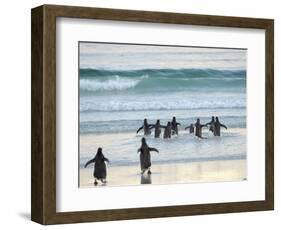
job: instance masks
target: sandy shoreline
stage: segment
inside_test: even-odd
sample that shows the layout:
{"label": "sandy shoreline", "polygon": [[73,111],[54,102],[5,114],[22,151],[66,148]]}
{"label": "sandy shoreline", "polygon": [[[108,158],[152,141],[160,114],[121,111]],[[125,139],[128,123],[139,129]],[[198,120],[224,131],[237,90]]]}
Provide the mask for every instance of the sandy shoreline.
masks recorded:
{"label": "sandy shoreline", "polygon": [[[152,173],[150,176],[146,174],[141,175],[139,165],[129,166],[112,166],[108,165],[107,172],[107,184],[102,186],[124,186],[146,184],[164,184],[187,183],[210,182],[215,182],[238,181],[245,180],[247,177],[247,173],[246,160],[222,160],[220,161],[199,162],[183,163],[159,164],[152,165]],[[93,168],[88,168],[84,169],[80,169],[80,188],[94,187]]]}

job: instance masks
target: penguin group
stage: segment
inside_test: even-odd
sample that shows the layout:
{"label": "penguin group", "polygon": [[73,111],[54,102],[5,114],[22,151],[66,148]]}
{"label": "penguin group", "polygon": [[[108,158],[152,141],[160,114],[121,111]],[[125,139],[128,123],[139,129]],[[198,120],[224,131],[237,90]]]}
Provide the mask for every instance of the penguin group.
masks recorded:
{"label": "penguin group", "polygon": [[[143,129],[145,137],[151,134],[151,129],[154,129],[154,138],[160,138],[161,134],[161,129],[165,129],[164,130],[163,138],[166,139],[171,138],[172,135],[178,135],[178,128],[181,124],[176,121],[176,117],[172,117],[172,121],[167,122],[166,126],[160,124],[160,120],[157,120],[155,124],[149,124],[147,120],[148,119],[144,119],[143,125],[137,130],[137,134]],[[89,164],[94,163],[94,170],[93,175],[95,180],[93,185],[98,185],[98,181],[101,181],[104,185],[106,182],[107,171],[105,162],[109,163],[109,161],[104,155],[101,147],[99,147],[95,156],[84,165],[85,169]],[[219,118],[213,116],[210,122],[203,124],[200,123],[200,119],[198,117],[195,123],[191,123],[189,126],[185,127],[185,130],[189,129],[189,134],[195,134],[195,136],[201,139],[207,139],[204,137],[202,137],[202,128],[207,127],[212,132],[214,136],[220,136],[221,132],[220,131],[221,127],[228,129],[224,124],[220,123]],[[143,136],[141,140],[141,145],[137,152],[139,153],[141,174],[143,175],[146,171],[149,176],[151,173],[151,156],[150,152],[154,151],[155,152],[159,153],[158,149],[151,147],[147,144],[146,140]]]}
{"label": "penguin group", "polygon": [[[102,184],[105,184],[106,182],[107,171],[105,162],[109,163],[109,161],[104,155],[101,147],[99,147],[95,156],[84,165],[85,169],[89,164],[94,163],[94,167],[93,176],[95,180],[94,183],[95,186],[98,185],[98,181],[100,180]],[[141,140],[141,145],[139,149],[138,148],[137,153],[140,153],[140,164],[141,172],[142,176],[147,170],[147,174],[150,175],[151,173],[150,166],[151,168],[151,157],[150,152],[153,151],[159,153],[158,149],[151,147],[149,147],[147,143],[145,138],[143,137]]]}
{"label": "penguin group", "polygon": [[[154,136],[155,138],[159,138],[161,134],[161,129],[164,129],[163,139],[168,139],[172,137],[172,135],[178,135],[178,125],[182,125],[176,121],[176,117],[172,117],[172,121],[168,121],[166,126],[160,124],[160,120],[157,120],[155,124],[149,124],[146,118],[145,118],[142,126],[138,129],[136,133],[138,133],[143,129],[145,137],[151,135],[151,129],[154,129]],[[224,124],[220,123],[219,118],[217,117],[212,116],[212,117],[211,121],[205,124],[201,124],[200,122],[200,118],[197,118],[196,122],[195,123],[191,123],[189,126],[185,127],[185,130],[189,130],[190,135],[191,134],[195,133],[195,136],[201,139],[207,139],[203,137],[202,136],[202,128],[205,127],[209,127],[209,131],[211,131],[212,132],[214,136],[220,136],[221,134],[221,127],[227,129],[227,128]]]}
{"label": "penguin group", "polygon": [[160,120],[157,120],[155,124],[150,124],[148,123],[146,118],[145,118],[142,126],[138,129],[136,133],[140,133],[138,132],[143,129],[145,137],[151,134],[151,129],[154,129],[154,136],[155,138],[159,138],[161,134],[161,128],[165,129],[164,130],[163,138],[166,139],[171,138],[171,136],[175,134],[178,135],[178,125],[182,125],[176,121],[176,117],[173,117],[172,121],[168,121],[166,126],[160,124]]}

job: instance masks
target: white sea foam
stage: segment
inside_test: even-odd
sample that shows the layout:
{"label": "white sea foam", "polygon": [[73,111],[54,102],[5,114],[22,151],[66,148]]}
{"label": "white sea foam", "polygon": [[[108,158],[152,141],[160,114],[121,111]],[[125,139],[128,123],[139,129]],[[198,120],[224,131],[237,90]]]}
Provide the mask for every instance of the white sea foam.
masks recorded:
{"label": "white sea foam", "polygon": [[143,76],[140,78],[136,79],[119,77],[118,75],[115,76],[107,80],[102,81],[102,80],[85,79],[81,79],[80,82],[80,89],[88,91],[106,91],[119,90],[123,90],[131,88],[133,88],[138,84],[139,84],[142,79],[147,78],[147,76]]}
{"label": "white sea foam", "polygon": [[[143,110],[150,111],[159,110],[157,111],[166,110],[185,110],[192,109],[221,108],[240,108],[246,106],[246,100],[244,94],[234,94],[230,93],[211,95],[213,96],[209,98],[208,93],[198,95],[194,94],[183,94],[182,97],[179,96],[178,97],[176,93],[168,95],[167,94],[154,96],[152,95],[131,96],[125,95],[115,95],[114,97],[106,96],[100,97],[96,97],[96,100],[92,100],[91,97],[85,98],[80,101],[80,112],[95,111],[141,111]],[[203,97],[206,100],[202,100]]]}

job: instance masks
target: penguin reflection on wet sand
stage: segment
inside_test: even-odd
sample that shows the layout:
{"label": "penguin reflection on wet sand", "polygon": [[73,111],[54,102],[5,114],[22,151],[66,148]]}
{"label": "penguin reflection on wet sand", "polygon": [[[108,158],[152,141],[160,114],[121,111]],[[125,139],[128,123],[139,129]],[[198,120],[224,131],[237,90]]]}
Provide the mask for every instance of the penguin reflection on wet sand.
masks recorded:
{"label": "penguin reflection on wet sand", "polygon": [[166,127],[160,124],[160,120],[157,120],[156,124],[151,126],[151,128],[154,128],[155,129],[154,136],[155,138],[159,138],[161,134],[161,128],[165,128]]}
{"label": "penguin reflection on wet sand", "polygon": [[171,122],[169,122],[168,121],[167,126],[165,126],[164,134],[163,138],[166,139],[171,138],[172,128]]}
{"label": "penguin reflection on wet sand", "polygon": [[206,125],[210,125],[209,130],[210,131],[214,133],[215,117],[213,115],[211,121],[205,124]]}
{"label": "penguin reflection on wet sand", "polygon": [[141,174],[141,182],[139,183],[144,184],[152,184],[151,174],[146,174],[148,175],[144,174]]}
{"label": "penguin reflection on wet sand", "polygon": [[151,129],[153,125],[149,124],[148,123],[146,117],[144,120],[143,126],[142,126],[138,129],[136,133],[138,133],[142,128],[144,131],[144,135],[150,135],[151,134],[151,130],[149,129]]}
{"label": "penguin reflection on wet sand", "polygon": [[94,168],[93,177],[94,175],[95,180],[94,184],[96,185],[98,184],[97,180],[101,180],[102,183],[106,183],[106,178],[107,174],[105,161],[109,163],[109,160],[105,157],[104,156],[102,152],[102,148],[98,148],[97,152],[94,158],[90,160],[86,163],[84,167],[86,168],[89,164],[94,163],[95,163]]}
{"label": "penguin reflection on wet sand", "polygon": [[198,117],[197,120],[195,124],[195,136],[196,136],[202,139],[206,139],[207,138],[203,138],[202,135],[202,128],[205,127],[203,126],[208,127],[205,125],[200,124],[200,120]]}
{"label": "penguin reflection on wet sand", "polygon": [[172,134],[174,134],[178,135],[178,125],[182,125],[176,121],[176,117],[173,117],[171,124],[172,126]]}
{"label": "penguin reflection on wet sand", "polygon": [[216,117],[214,125],[214,136],[220,136],[220,132],[221,134],[220,129],[222,127],[224,127],[226,130],[227,128],[224,124],[220,123],[219,119],[217,118],[219,117]]}
{"label": "penguin reflection on wet sand", "polygon": [[189,126],[185,127],[185,131],[187,129],[189,129],[189,133],[191,134],[194,133],[194,124],[190,124]]}
{"label": "penguin reflection on wet sand", "polygon": [[151,169],[150,171],[151,163],[151,158],[150,151],[154,151],[158,153],[160,152],[155,148],[149,147],[146,142],[146,140],[147,139],[143,138],[141,140],[142,143],[141,146],[137,151],[138,152],[140,152],[140,163],[141,171],[142,175],[146,170],[148,170],[148,174],[151,174]]}

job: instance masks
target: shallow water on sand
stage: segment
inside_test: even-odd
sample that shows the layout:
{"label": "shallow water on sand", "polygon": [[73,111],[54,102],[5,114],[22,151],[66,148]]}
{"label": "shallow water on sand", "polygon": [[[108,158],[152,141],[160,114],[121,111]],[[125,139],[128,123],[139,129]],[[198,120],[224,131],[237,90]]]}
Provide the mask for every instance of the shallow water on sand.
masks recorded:
{"label": "shallow water on sand", "polygon": [[[206,130],[203,132],[203,136],[207,139],[200,139],[185,131],[180,131],[178,136],[173,136],[172,139],[154,138],[152,134],[146,137],[148,145],[158,149],[160,153],[152,152],[152,164],[190,162],[211,161],[222,160],[246,159],[246,129],[236,128],[238,129],[230,129],[223,131],[221,137],[214,137],[212,133]],[[104,155],[110,160],[110,165],[114,166],[139,165],[139,155],[136,151],[140,146],[142,136],[134,133],[117,133],[115,134],[106,134],[102,135],[96,134],[88,134],[80,135],[80,167],[83,167],[86,162],[87,161],[94,156],[98,147],[102,147]]]}

